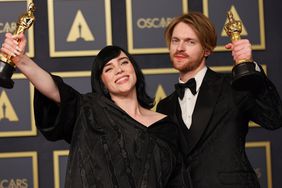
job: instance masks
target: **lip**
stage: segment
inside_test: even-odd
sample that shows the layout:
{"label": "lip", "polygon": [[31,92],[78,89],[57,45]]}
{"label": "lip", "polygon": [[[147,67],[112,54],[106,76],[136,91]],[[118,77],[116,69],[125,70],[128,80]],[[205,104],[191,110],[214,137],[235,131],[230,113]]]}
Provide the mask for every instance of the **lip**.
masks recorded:
{"label": "lip", "polygon": [[115,83],[120,84],[122,84],[128,81],[129,79],[129,75],[125,75],[118,77],[115,81]]}
{"label": "lip", "polygon": [[173,55],[176,57],[187,58],[189,56],[185,53],[179,52],[177,52]]}
{"label": "lip", "polygon": [[174,58],[179,61],[186,59],[187,59],[188,56],[184,55],[177,54],[179,55],[174,55]]}

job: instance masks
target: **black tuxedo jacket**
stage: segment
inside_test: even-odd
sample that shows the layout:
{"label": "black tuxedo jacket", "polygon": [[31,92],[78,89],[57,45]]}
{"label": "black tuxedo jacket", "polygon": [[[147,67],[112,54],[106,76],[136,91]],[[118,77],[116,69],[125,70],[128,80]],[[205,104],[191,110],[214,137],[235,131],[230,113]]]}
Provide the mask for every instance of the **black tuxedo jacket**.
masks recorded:
{"label": "black tuxedo jacket", "polygon": [[181,116],[181,111],[176,92],[159,102],[157,110],[172,117],[178,124],[180,135],[180,145],[184,156],[187,169],[190,173],[192,181],[194,187],[199,188],[231,188],[260,187],[255,173],[245,153],[245,141],[248,130],[248,125],[249,121],[253,121],[263,127],[270,129],[275,129],[282,126],[282,105],[281,100],[273,84],[265,76],[265,82],[260,91],[255,93],[234,91],[230,84],[231,79],[230,75],[217,73],[208,69],[201,85],[192,118],[192,124],[189,130],[185,125]]}

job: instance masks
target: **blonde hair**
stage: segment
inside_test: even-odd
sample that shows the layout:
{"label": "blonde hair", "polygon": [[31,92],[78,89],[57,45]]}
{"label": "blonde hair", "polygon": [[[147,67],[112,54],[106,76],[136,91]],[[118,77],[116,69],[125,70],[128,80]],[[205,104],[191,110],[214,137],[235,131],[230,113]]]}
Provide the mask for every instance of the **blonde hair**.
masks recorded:
{"label": "blonde hair", "polygon": [[170,44],[174,28],[178,23],[182,22],[192,27],[192,28],[198,37],[203,48],[212,52],[216,45],[217,39],[215,28],[213,24],[210,20],[210,19],[201,13],[197,12],[190,12],[192,13],[185,14],[176,18],[172,20],[165,30],[165,39],[168,46],[170,46]]}

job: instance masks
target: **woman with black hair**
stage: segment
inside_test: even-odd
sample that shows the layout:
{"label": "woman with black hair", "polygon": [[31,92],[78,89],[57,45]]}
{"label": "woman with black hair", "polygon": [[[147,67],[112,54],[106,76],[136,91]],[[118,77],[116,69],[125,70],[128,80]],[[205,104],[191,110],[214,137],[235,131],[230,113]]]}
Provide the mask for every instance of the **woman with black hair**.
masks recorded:
{"label": "woman with black hair", "polygon": [[93,64],[91,78],[92,92],[87,94],[81,94],[65,83],[60,77],[50,74],[42,69],[24,54],[26,39],[23,34],[15,37],[8,33],[1,49],[2,53],[13,56],[12,60],[18,68],[35,86],[34,107],[36,126],[47,139],[52,141],[63,139],[70,143],[70,149],[65,186],[77,188],[86,187],[109,188],[113,187],[128,188],[138,188],[187,187],[187,175],[183,167],[182,158],[178,150],[176,125],[165,115],[150,110],[153,106],[153,99],[148,96],[145,90],[144,76],[131,55],[121,48],[116,46],[107,46],[99,52]]}

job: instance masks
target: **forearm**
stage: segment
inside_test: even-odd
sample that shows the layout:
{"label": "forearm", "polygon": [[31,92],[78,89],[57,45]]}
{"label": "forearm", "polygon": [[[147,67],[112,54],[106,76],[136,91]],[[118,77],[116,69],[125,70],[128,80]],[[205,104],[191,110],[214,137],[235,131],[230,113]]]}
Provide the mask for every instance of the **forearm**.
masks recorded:
{"label": "forearm", "polygon": [[60,103],[60,96],[59,91],[57,87],[50,74],[46,71],[37,65],[35,62],[25,55],[23,55],[20,62],[18,63],[17,64],[17,68],[27,77],[37,90],[38,90],[44,95],[57,103]]}
{"label": "forearm", "polygon": [[265,81],[265,85],[261,87],[265,88],[263,89],[257,93],[253,93],[254,98],[255,100],[255,104],[251,113],[253,118],[252,120],[255,122],[268,129],[276,129],[282,126],[282,102],[280,97],[275,87],[270,80],[266,79]]}

